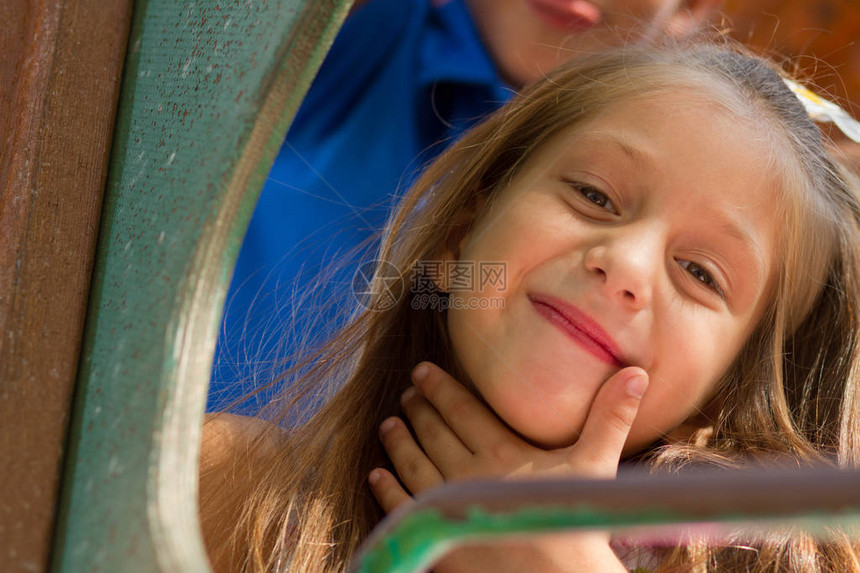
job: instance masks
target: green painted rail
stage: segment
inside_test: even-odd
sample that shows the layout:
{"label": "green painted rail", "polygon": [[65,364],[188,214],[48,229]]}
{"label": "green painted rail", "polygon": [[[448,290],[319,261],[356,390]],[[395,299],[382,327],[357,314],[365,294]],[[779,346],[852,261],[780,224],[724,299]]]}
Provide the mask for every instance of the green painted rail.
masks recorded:
{"label": "green painted rail", "polygon": [[653,539],[657,532],[664,541],[694,531],[717,541],[730,532],[742,531],[752,535],[770,526],[788,525],[825,537],[833,526],[857,533],[860,522],[860,472],[822,469],[743,472],[705,472],[679,477],[632,475],[616,480],[488,481],[449,484],[416,498],[416,502],[389,516],[374,531],[349,569],[350,573],[409,573],[426,570],[447,552],[463,543],[542,533],[598,529],[622,532],[630,539]]}

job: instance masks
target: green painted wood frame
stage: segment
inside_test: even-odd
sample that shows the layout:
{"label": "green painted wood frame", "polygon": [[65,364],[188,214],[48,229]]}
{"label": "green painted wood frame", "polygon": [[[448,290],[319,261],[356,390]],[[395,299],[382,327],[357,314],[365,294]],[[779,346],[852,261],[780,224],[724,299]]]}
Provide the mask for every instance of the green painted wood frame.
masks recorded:
{"label": "green painted wood frame", "polygon": [[352,0],[200,0],[194,1],[144,0],[136,2],[129,40],[74,405],[52,569],[57,572],[179,572],[208,570],[197,521],[197,458],[212,357],[226,289],[253,206],[294,113],[350,7]]}

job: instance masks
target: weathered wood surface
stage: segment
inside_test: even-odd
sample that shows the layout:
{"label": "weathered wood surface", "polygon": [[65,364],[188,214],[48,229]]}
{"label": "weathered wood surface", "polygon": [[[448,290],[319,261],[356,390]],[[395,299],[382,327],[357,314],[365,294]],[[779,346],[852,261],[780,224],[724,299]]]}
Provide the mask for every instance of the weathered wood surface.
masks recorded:
{"label": "weathered wood surface", "polygon": [[131,13],[131,0],[42,2],[31,0],[3,0],[0,10],[0,567],[4,572],[47,571],[70,402],[76,374],[117,99]]}
{"label": "weathered wood surface", "polygon": [[216,336],[228,282],[253,206],[290,121],[351,3],[347,0],[189,1],[141,0],[135,6],[101,226],[73,418],[53,570],[63,572],[96,572],[205,571],[208,567],[199,533],[196,497],[199,438]]}

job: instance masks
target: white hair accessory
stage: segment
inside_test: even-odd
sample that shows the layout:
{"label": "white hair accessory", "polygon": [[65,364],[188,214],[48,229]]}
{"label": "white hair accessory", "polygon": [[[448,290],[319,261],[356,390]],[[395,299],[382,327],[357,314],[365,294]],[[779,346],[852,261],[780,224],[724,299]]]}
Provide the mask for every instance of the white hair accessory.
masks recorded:
{"label": "white hair accessory", "polygon": [[856,143],[860,143],[860,123],[838,105],[822,98],[807,88],[787,78],[782,78],[787,86],[798,98],[811,118],[818,122],[830,122],[835,124],[845,135]]}

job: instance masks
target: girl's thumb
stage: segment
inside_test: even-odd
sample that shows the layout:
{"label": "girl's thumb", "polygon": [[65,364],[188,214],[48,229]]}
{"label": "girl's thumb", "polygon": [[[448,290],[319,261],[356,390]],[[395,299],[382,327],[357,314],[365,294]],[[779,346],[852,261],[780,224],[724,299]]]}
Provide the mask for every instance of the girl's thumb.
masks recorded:
{"label": "girl's thumb", "polygon": [[582,456],[603,470],[597,473],[614,476],[631,427],[636,417],[641,400],[647,389],[649,381],[648,373],[638,367],[627,367],[612,375],[600,388],[592,404],[580,436],[575,445],[577,457]]}

